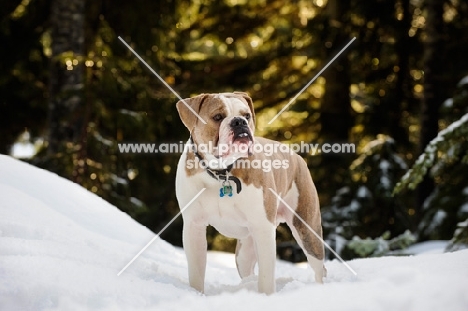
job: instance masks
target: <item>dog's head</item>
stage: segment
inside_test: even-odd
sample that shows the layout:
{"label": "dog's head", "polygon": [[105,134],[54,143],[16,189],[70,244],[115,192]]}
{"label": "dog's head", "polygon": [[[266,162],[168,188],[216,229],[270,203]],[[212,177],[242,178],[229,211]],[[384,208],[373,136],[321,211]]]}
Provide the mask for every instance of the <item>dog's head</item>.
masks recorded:
{"label": "dog's head", "polygon": [[[202,94],[195,97],[186,99],[177,103],[177,107],[181,120],[190,132],[194,141],[200,148],[201,145],[214,147],[203,150],[198,147],[198,152],[204,156],[207,160],[214,159],[222,159],[226,162],[229,157],[233,161],[241,157],[246,157],[252,153],[252,146],[254,142],[255,118],[254,110],[252,100],[246,93],[240,92],[232,93],[208,94]],[[207,123],[205,124],[199,119],[201,118]]]}

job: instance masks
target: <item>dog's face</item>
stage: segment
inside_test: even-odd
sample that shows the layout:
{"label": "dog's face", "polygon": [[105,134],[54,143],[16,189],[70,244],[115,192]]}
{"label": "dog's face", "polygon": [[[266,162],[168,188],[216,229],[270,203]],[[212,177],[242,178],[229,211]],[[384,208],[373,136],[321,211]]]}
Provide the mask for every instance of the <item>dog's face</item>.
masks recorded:
{"label": "dog's face", "polygon": [[[201,145],[214,147],[213,149],[203,150],[199,148],[198,152],[207,159],[224,159],[231,158],[234,160],[241,157],[246,157],[251,154],[252,146],[254,142],[255,118],[252,100],[246,93],[238,92],[232,93],[208,94],[202,94],[195,97],[186,99],[177,103],[177,108],[182,121],[190,132],[195,143],[199,146]],[[196,112],[206,123],[205,125],[195,114]]]}

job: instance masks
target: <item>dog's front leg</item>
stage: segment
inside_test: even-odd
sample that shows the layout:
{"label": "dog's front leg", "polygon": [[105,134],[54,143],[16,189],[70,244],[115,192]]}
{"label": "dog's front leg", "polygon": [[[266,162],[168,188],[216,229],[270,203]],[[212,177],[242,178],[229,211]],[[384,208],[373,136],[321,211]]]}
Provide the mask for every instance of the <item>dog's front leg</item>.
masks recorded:
{"label": "dog's front leg", "polygon": [[204,291],[204,282],[206,266],[207,247],[206,232],[206,226],[202,225],[196,225],[196,224],[184,221],[183,232],[183,245],[186,255],[188,263],[189,281],[190,285],[197,290],[203,293]]}
{"label": "dog's front leg", "polygon": [[276,229],[272,223],[267,222],[262,224],[256,224],[251,232],[254,239],[257,253],[259,274],[258,279],[258,291],[262,293],[271,294],[275,292],[275,274],[276,252],[276,244],[275,239]]}

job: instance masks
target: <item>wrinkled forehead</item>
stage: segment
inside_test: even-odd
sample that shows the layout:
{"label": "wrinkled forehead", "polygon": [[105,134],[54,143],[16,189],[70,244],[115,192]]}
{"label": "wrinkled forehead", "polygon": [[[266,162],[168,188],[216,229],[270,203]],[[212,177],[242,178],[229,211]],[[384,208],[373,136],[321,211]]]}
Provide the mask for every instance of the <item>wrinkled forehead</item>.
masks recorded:
{"label": "wrinkled forehead", "polygon": [[210,98],[206,100],[206,105],[204,105],[207,109],[207,111],[212,112],[216,111],[219,112],[223,112],[227,115],[237,115],[237,114],[249,112],[249,107],[247,103],[240,97],[232,94],[226,93],[214,94],[210,96]]}

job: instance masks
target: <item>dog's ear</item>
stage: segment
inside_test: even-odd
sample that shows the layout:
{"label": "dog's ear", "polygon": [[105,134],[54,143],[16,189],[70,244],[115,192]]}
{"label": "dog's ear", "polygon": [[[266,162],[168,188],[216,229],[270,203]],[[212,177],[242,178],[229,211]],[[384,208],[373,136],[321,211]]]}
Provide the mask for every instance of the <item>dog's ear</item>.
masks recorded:
{"label": "dog's ear", "polygon": [[182,101],[177,102],[176,107],[178,111],[180,117],[183,123],[188,129],[190,131],[192,131],[196,123],[198,118],[197,114],[199,113],[204,100],[210,95],[208,94],[201,94],[191,98],[187,98]]}
{"label": "dog's ear", "polygon": [[256,125],[255,113],[254,109],[253,102],[252,98],[246,93],[245,92],[241,92],[235,91],[234,94],[238,96],[240,96],[245,99],[250,109],[254,126]]}

